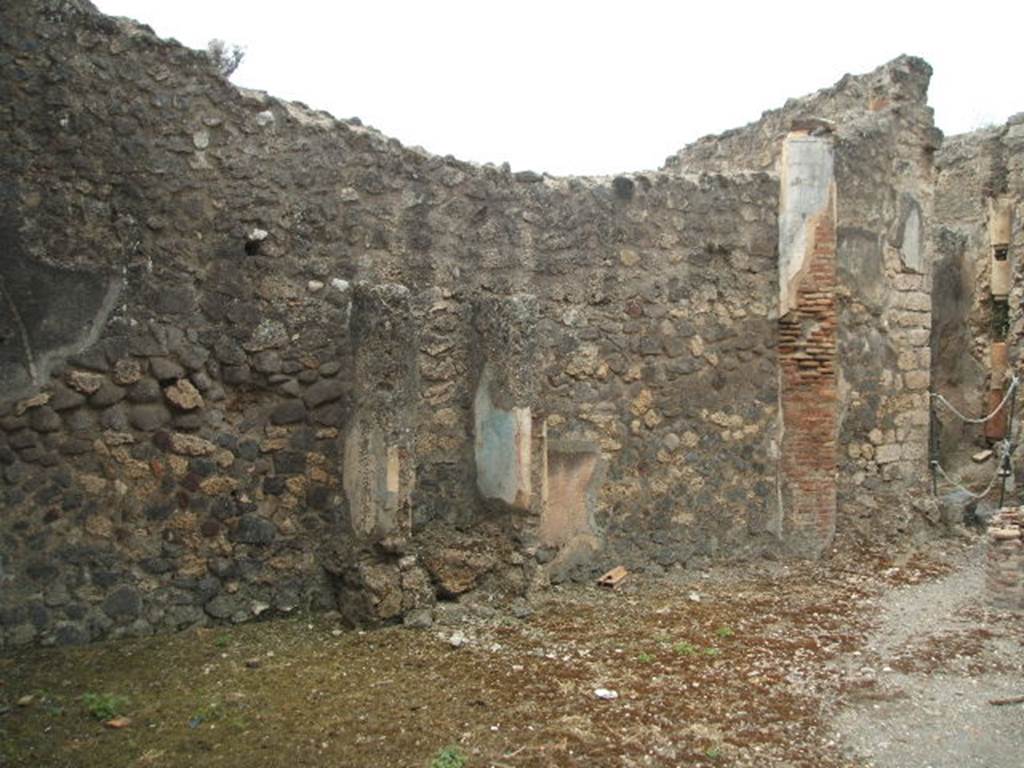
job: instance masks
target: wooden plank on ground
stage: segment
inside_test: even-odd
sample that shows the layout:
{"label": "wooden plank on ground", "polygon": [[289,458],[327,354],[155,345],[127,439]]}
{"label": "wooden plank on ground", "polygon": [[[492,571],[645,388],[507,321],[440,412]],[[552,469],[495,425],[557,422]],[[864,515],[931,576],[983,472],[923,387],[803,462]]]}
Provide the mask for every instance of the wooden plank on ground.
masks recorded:
{"label": "wooden plank on ground", "polygon": [[994,699],[989,701],[990,705],[999,706],[1024,703],[1024,696],[1016,696],[1003,699]]}
{"label": "wooden plank on ground", "polygon": [[628,575],[628,571],[621,565],[610,570],[599,578],[597,583],[602,586],[614,588]]}

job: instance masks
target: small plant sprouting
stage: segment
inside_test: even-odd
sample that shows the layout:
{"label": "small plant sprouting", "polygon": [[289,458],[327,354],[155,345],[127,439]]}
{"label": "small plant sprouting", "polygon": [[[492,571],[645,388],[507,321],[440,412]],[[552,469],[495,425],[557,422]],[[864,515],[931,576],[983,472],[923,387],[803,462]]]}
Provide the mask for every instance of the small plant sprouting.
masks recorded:
{"label": "small plant sprouting", "polygon": [[704,654],[708,656],[716,656],[720,654],[720,649],[713,647],[708,647],[704,649]]}
{"label": "small plant sprouting", "polygon": [[228,635],[220,635],[214,639],[214,644],[215,646],[222,649],[227,647],[230,643],[230,639]]}
{"label": "small plant sprouting", "polygon": [[202,705],[194,711],[188,722],[189,728],[196,728],[204,723],[219,720],[223,713],[220,700],[214,699],[207,705]]}
{"label": "small plant sprouting", "polygon": [[108,693],[102,694],[89,692],[82,696],[82,700],[89,715],[98,720],[104,721],[111,720],[123,713],[128,701],[123,697]]}
{"label": "small plant sprouting", "polygon": [[649,663],[653,662],[655,657],[651,654],[646,652],[641,652],[637,657],[637,661],[641,663]]}
{"label": "small plant sprouting", "polygon": [[464,768],[468,763],[468,759],[457,746],[449,745],[440,750],[431,762],[429,768]]}
{"label": "small plant sprouting", "polygon": [[45,713],[52,717],[59,717],[65,715],[65,709],[61,702],[60,697],[44,689],[37,692],[39,703]]}
{"label": "small plant sprouting", "polygon": [[698,651],[697,647],[687,641],[679,641],[672,646],[673,651],[677,654],[684,655],[692,655]]}
{"label": "small plant sprouting", "polygon": [[733,637],[735,634],[734,630],[728,626],[723,626],[716,630],[716,635],[721,638],[725,639]]}

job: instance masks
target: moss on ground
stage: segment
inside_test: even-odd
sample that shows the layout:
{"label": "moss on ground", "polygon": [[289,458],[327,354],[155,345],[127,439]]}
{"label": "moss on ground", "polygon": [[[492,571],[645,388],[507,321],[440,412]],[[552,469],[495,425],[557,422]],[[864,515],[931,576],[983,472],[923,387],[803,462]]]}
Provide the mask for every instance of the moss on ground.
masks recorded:
{"label": "moss on ground", "polygon": [[[723,570],[704,580],[691,573],[659,580],[634,575],[617,591],[582,588],[549,593],[526,622],[478,612],[465,623],[419,631],[390,628],[367,632],[343,631],[323,617],[307,617],[66,649],[33,649],[0,657],[0,764],[15,767],[211,766],[258,768],[262,766],[428,766],[445,747],[457,748],[470,766],[777,765],[852,766],[831,742],[822,690],[830,685],[823,663],[855,648],[866,624],[865,598],[885,588],[882,558],[842,563]],[[118,697],[131,724],[115,730],[94,719],[82,696],[92,693]],[[447,639],[456,629],[469,639],[457,649]],[[613,689],[619,697],[608,701],[595,695],[595,688]]]}

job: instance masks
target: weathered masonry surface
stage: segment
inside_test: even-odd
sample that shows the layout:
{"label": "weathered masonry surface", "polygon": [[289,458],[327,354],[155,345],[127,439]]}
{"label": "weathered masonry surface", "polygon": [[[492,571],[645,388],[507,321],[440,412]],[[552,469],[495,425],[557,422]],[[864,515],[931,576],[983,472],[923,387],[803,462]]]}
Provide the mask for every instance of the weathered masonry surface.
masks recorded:
{"label": "weathered masonry surface", "polygon": [[785,140],[781,163],[780,240],[780,299],[779,344],[781,421],[780,504],[785,514],[784,539],[792,552],[817,556],[832,542],[836,523],[836,467],[838,386],[837,379],[836,244],[836,197],[831,136],[811,136],[807,131],[792,132]]}
{"label": "weathered masonry surface", "polygon": [[[1020,262],[1024,192],[1024,114],[1012,116],[1006,125],[946,139],[936,159],[935,217],[930,228],[935,260],[935,289],[932,299],[934,323],[932,336],[933,372],[936,388],[965,411],[975,415],[989,412],[1004,396],[1014,373],[1020,376],[1022,331]],[[987,481],[993,470],[988,464],[979,466],[964,460],[969,454],[1007,436],[1008,412],[1004,411],[981,428],[966,424],[944,412],[934,434],[936,457],[961,475]],[[1013,481],[1018,488],[1024,480],[1019,472]]]}
{"label": "weathered masonry surface", "polygon": [[821,554],[846,532],[899,537],[927,524],[933,161],[940,139],[926,104],[927,64],[907,57],[766,114],[756,124],[695,143],[658,170],[609,178],[561,178],[435,157],[352,122],[229,85],[204,57],[129,21],[106,18],[82,1],[26,0],[0,8],[0,419],[0,634],[4,644],[83,642],[316,607],[336,607],[356,621],[395,620],[445,599],[518,598],[553,581],[587,577],[616,563],[653,572],[714,558]]}

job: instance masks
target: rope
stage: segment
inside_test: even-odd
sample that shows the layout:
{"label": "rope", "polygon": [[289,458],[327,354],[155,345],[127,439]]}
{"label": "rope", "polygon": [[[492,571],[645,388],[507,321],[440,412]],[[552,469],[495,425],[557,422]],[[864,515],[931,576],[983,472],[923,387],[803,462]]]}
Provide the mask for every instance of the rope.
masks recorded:
{"label": "rope", "polygon": [[936,393],[929,393],[931,398],[943,404],[959,418],[966,423],[977,424],[983,424],[988,422],[1000,413],[1012,396],[1021,381],[1018,376],[1014,375],[1008,388],[1002,400],[990,414],[980,418],[972,418],[967,416],[962,413],[948,400],[943,395]]}
{"label": "rope", "polygon": [[1000,468],[993,476],[986,487],[980,494],[972,491],[950,476],[944,469],[938,461],[933,460],[932,465],[945,480],[973,499],[981,499],[987,496],[993,489],[997,480],[1001,475],[1001,461]]}
{"label": "rope", "polygon": [[[1013,435],[1009,435],[997,444],[999,453],[999,457],[996,470],[985,489],[979,493],[974,492],[967,488],[958,481],[949,475],[937,460],[932,460],[931,465],[947,482],[974,499],[980,499],[986,497],[993,489],[996,483],[1003,475],[1004,469],[1008,466],[1009,458],[1012,454],[1017,444],[1013,439]],[[1018,430],[1018,438],[1021,432]]]}

